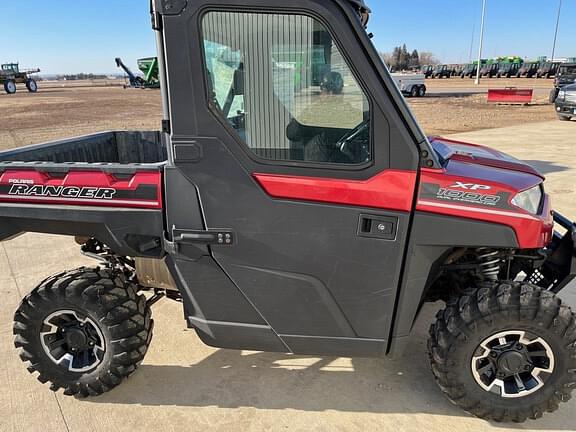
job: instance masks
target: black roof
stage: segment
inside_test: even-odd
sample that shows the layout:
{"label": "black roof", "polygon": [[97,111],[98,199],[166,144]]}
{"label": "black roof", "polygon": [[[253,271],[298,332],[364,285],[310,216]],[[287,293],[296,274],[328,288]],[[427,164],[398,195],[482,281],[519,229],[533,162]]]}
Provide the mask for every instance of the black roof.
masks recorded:
{"label": "black roof", "polygon": [[370,15],[371,11],[366,4],[364,0],[348,0],[352,5],[358,12],[362,21],[363,25],[366,26],[368,22]]}
{"label": "black roof", "polygon": [[371,11],[366,4],[364,0],[349,0],[349,2],[353,4],[358,10],[361,10],[370,13]]}

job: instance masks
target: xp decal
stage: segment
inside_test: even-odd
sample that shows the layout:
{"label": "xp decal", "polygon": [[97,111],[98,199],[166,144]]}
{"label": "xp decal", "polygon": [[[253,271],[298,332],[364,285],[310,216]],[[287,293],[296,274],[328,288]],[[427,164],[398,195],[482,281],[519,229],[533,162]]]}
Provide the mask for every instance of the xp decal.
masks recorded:
{"label": "xp decal", "polygon": [[469,190],[488,190],[492,189],[490,186],[477,184],[467,183],[457,181],[451,186],[449,187],[454,188],[459,188]]}

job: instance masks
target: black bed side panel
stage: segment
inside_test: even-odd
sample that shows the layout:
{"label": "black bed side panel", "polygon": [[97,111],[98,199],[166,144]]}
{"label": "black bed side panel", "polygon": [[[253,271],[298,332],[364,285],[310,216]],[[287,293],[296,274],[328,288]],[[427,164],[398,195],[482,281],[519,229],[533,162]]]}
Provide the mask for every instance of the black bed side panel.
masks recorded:
{"label": "black bed side panel", "polygon": [[166,161],[166,150],[160,132],[154,131],[123,131],[121,132],[103,132],[85,136],[66,139],[9,150],[0,153],[0,161],[69,163],[67,162],[134,164],[148,164]]}
{"label": "black bed side panel", "polygon": [[118,254],[136,257],[160,257],[162,253],[163,215],[161,210],[120,209],[116,208],[98,208],[71,206],[0,204],[0,241],[20,233],[29,232],[35,232],[75,236],[85,236],[94,237],[106,244]]}

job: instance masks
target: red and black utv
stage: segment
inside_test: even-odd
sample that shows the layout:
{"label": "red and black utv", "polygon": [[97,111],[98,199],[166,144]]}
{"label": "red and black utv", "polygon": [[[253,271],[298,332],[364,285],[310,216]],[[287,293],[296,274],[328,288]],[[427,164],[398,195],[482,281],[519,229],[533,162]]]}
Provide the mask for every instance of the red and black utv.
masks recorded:
{"label": "red and black utv", "polygon": [[[573,279],[574,223],[552,211],[542,175],[523,162],[489,148],[424,135],[365,31],[370,11],[361,0],[294,0],[288,5],[269,0],[155,0],[152,7],[153,27],[157,35],[164,117],[162,132],[109,132],[0,153],[0,238],[5,239],[28,231],[75,236],[82,252],[101,261],[97,267],[67,271],[48,278],[25,297],[15,314],[15,344],[30,371],[67,395],[96,396],[120,384],[143,360],[152,336],[151,305],[162,296],[182,301],[187,324],[205,343],[217,347],[308,354],[379,357],[401,352],[424,303],[442,300],[446,305],[431,328],[428,346],[432,371],[443,392],[458,405],[477,416],[498,421],[520,421],[538,417],[567,400],[576,381],[576,322],[573,313],[555,295]],[[315,65],[323,65],[323,76],[314,78]],[[554,233],[554,222],[562,226],[563,234]]]}

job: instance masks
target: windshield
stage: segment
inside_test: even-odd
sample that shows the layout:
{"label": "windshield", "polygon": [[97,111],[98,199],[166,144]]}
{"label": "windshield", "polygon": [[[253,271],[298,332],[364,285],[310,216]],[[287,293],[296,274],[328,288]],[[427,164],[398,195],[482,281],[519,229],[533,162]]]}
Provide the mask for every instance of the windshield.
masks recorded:
{"label": "windshield", "polygon": [[559,73],[562,74],[576,74],[576,65],[572,65],[570,66],[564,66],[560,67]]}

